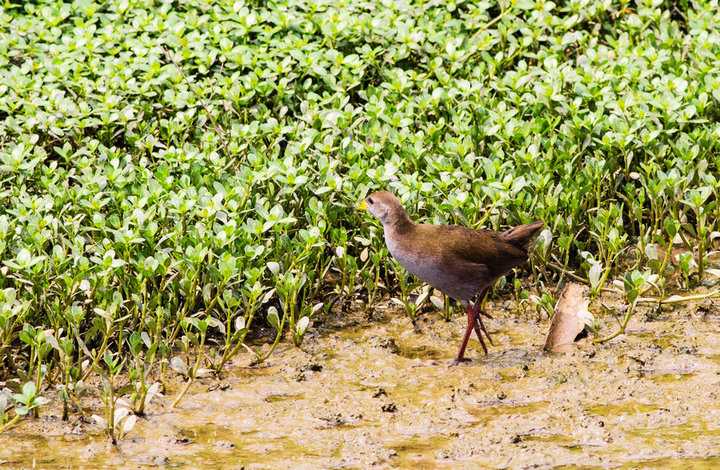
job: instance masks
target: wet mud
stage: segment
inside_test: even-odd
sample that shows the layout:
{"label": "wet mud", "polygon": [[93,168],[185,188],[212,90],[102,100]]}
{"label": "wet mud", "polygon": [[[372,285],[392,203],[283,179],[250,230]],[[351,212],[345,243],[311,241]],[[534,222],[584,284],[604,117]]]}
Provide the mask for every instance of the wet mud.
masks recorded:
{"label": "wet mud", "polygon": [[[472,362],[450,368],[466,323],[463,315],[444,322],[438,312],[423,314],[414,324],[390,303],[376,305],[372,322],[360,311],[349,314],[337,312],[309,332],[301,349],[285,344],[263,364],[249,367],[249,356],[239,357],[220,378],[200,379],[175,409],[169,407],[182,382],[174,381],[166,397],[150,404],[148,413],[116,447],[110,445],[94,423],[77,416],[62,422],[58,399],[42,410],[40,419],[27,419],[0,437],[0,465],[4,468],[296,468],[565,468],[590,467],[621,468],[717,468],[720,464],[720,319],[718,301],[703,301],[657,311],[639,311],[630,323],[627,333],[605,344],[595,345],[589,338],[579,341],[579,351],[564,356],[541,352],[550,322],[489,305],[496,318],[487,324],[495,343],[486,357],[475,339],[467,350]],[[90,413],[102,414],[98,401]]]}

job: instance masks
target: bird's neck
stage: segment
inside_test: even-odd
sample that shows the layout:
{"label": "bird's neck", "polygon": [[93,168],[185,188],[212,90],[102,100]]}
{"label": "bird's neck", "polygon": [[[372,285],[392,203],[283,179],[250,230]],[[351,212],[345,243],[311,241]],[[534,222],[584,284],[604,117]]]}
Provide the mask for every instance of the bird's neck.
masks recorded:
{"label": "bird's neck", "polygon": [[392,236],[405,234],[413,229],[413,227],[415,224],[404,211],[401,213],[392,214],[394,215],[384,225],[384,229],[387,234],[392,234]]}

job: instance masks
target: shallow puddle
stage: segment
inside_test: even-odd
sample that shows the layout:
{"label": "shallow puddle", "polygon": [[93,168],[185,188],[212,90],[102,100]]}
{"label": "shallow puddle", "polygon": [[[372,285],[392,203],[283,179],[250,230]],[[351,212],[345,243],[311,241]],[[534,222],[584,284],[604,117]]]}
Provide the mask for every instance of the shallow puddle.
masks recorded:
{"label": "shallow puddle", "polygon": [[[0,467],[5,468],[294,468],[544,468],[558,467],[657,468],[716,468],[720,463],[720,333],[683,309],[671,313],[662,321],[642,322],[640,312],[630,324],[630,333],[601,346],[582,339],[579,351],[566,356],[541,353],[549,323],[526,320],[496,308],[489,326],[495,343],[486,357],[474,339],[468,350],[472,362],[450,368],[466,322],[462,316],[445,323],[436,312],[420,316],[415,329],[408,318],[390,308],[383,309],[380,321],[365,321],[361,313],[337,314],[311,331],[301,349],[284,344],[264,365],[247,367],[248,357],[240,357],[219,379],[200,379],[174,411],[169,405],[183,383],[175,382],[167,397],[151,404],[148,413],[116,448],[110,446],[94,424],[75,415],[67,422],[61,421],[58,399],[35,420],[29,420],[0,436]],[[100,412],[99,403],[93,403],[89,414]]]}
{"label": "shallow puddle", "polygon": [[658,469],[660,468],[668,470],[714,470],[720,467],[720,456],[712,456],[714,457],[684,458],[678,458],[668,457],[655,459],[634,463],[627,463],[618,468],[625,469]]}

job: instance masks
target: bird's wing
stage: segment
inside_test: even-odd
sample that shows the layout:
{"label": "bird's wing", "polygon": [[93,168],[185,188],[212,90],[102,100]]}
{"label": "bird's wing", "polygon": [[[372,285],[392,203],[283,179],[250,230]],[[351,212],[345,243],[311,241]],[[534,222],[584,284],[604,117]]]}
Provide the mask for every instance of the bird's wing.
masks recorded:
{"label": "bird's wing", "polygon": [[499,232],[484,230],[476,230],[459,226],[443,226],[419,225],[418,235],[422,238],[421,245],[426,247],[437,256],[442,256],[450,260],[455,259],[467,263],[486,265],[492,275],[501,276],[514,267],[526,261],[527,257],[526,251],[516,245],[505,240]]}

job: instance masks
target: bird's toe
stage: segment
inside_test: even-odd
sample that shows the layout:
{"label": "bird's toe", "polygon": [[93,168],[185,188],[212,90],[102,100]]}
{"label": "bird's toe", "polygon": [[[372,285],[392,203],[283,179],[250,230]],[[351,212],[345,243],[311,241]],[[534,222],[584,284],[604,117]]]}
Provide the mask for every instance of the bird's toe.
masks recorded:
{"label": "bird's toe", "polygon": [[463,357],[464,358],[458,358],[454,359],[450,365],[450,367],[458,366],[459,365],[463,363],[471,362],[471,359]]}

